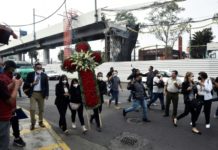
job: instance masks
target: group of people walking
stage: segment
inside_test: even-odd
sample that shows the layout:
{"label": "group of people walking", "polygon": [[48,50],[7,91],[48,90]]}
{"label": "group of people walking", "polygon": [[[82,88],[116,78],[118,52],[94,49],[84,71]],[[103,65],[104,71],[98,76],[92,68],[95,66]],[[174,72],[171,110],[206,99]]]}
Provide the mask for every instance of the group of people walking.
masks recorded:
{"label": "group of people walking", "polygon": [[[212,82],[208,76],[206,72],[199,72],[198,81],[194,81],[194,76],[192,72],[187,72],[183,83],[178,77],[178,71],[174,70],[171,73],[171,77],[164,83],[162,76],[157,69],[153,71],[153,66],[149,66],[149,72],[145,74],[140,73],[140,70],[137,69],[136,68],[128,78],[130,81],[128,84],[127,89],[131,91],[129,96],[132,97],[132,106],[128,108],[123,109],[123,115],[124,117],[128,114],[126,113],[136,110],[140,105],[143,110],[143,121],[150,122],[147,115],[147,109],[150,109],[152,103],[154,103],[159,97],[161,108],[164,112],[164,117],[170,117],[170,107],[171,101],[173,106],[172,115],[172,121],[174,126],[177,127],[177,121],[186,116],[190,113],[191,114],[191,118],[192,132],[196,134],[202,134],[196,127],[196,122],[200,114],[202,107],[204,108],[205,120],[205,127],[210,129],[210,119],[211,107],[212,101],[218,101],[217,97],[213,99],[212,93],[217,95],[218,89],[218,77]],[[183,95],[185,107],[183,113],[179,115],[177,114],[179,97],[180,93],[184,94]],[[145,88],[143,84],[141,78],[146,75],[147,79],[146,84],[147,84],[148,94],[145,92]],[[164,104],[164,94],[166,96],[166,100]],[[215,114],[217,118],[218,114]],[[218,107],[216,112],[218,112]]]}

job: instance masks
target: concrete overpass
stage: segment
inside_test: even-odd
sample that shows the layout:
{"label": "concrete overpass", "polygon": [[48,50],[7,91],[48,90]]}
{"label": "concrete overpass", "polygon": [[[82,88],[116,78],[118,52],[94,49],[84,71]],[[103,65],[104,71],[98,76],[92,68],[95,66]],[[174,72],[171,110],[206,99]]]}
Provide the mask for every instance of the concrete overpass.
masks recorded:
{"label": "concrete overpass", "polygon": [[[101,39],[105,39],[105,50],[106,58],[109,62],[111,55],[111,40],[114,39],[120,43],[121,46],[123,41],[128,39],[130,35],[128,30],[124,27],[102,21],[100,18],[97,23],[94,16],[95,11],[90,13],[84,14],[78,17],[77,20],[72,20],[72,44],[73,44],[79,41],[92,41]],[[35,41],[32,34],[31,34],[16,40],[11,41],[8,45],[4,45],[0,47],[0,57],[5,57],[11,55],[20,54],[25,53],[29,51],[34,50],[44,49],[44,59],[45,63],[49,63],[49,49],[58,47],[63,46],[64,40],[63,36],[64,34],[64,23],[59,23],[46,29],[41,30],[36,33],[36,39]],[[99,15],[97,16],[101,16],[101,12],[98,10]],[[118,53],[122,53],[121,47]]]}

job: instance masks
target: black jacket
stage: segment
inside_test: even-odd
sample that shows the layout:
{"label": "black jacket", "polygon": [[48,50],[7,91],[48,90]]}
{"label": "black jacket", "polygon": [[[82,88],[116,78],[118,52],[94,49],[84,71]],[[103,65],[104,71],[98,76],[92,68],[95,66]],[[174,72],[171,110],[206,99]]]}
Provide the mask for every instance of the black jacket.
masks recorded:
{"label": "black jacket", "polygon": [[[40,78],[41,84],[41,90],[43,91],[41,91],[44,98],[47,96],[49,96],[49,89],[48,78],[46,74],[45,73],[41,73],[41,80]],[[31,97],[32,95],[34,86],[30,85],[33,83],[35,79],[35,72],[32,72],[28,74],[26,80],[24,84],[25,84],[25,85],[30,87],[30,91],[28,97]]]}
{"label": "black jacket", "polygon": [[[184,97],[184,102],[185,104],[188,100],[189,102],[189,95],[191,91],[186,90],[188,89],[189,86],[190,88],[190,83],[188,81],[184,81],[182,84],[182,93]],[[195,95],[197,92],[197,90],[196,85],[193,84],[192,87],[192,89]]]}
{"label": "black jacket", "polygon": [[[65,96],[64,93],[65,95],[64,86],[62,83],[58,83],[57,85],[56,83],[55,93],[56,97],[55,101],[55,105],[60,105],[64,104],[69,103],[69,96]],[[70,92],[69,89],[69,84],[66,84],[66,86],[69,92]]]}
{"label": "black jacket", "polygon": [[98,80],[97,81],[97,82],[99,89],[101,101],[101,103],[104,103],[103,95],[107,93],[107,89],[106,82]]}
{"label": "black jacket", "polygon": [[71,86],[70,89],[70,102],[74,103],[78,103],[82,104],[82,97],[80,87],[80,85],[76,86],[78,87]]}

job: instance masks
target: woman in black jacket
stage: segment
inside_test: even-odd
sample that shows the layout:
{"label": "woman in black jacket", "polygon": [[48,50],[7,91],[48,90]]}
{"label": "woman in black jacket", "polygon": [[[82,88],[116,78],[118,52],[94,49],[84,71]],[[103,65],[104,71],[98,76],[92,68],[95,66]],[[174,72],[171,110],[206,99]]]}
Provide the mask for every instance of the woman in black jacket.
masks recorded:
{"label": "woman in black jacket", "polygon": [[66,121],[66,113],[69,103],[69,88],[68,79],[66,75],[62,75],[59,80],[59,83],[56,84],[55,93],[56,94],[55,105],[56,105],[60,115],[59,123],[59,127],[67,134],[68,133]]}
{"label": "woman in black jacket", "polygon": [[182,92],[184,97],[184,101],[185,107],[184,112],[177,117],[173,119],[174,126],[177,126],[177,120],[178,120],[186,116],[190,113],[191,113],[192,128],[192,132],[197,134],[201,134],[201,133],[196,127],[197,116],[198,108],[194,107],[192,102],[195,98],[197,96],[195,96],[197,92],[196,86],[194,84],[193,77],[194,77],[192,72],[187,72],[185,78],[184,82],[182,84]]}
{"label": "woman in black jacket", "polygon": [[103,74],[102,72],[98,72],[97,77],[97,82],[100,94],[100,97],[101,101],[99,106],[94,109],[93,110],[94,114],[91,115],[90,119],[90,123],[92,123],[93,119],[95,119],[97,127],[97,131],[101,132],[101,128],[100,119],[101,119],[99,114],[101,113],[102,109],[102,104],[104,103],[104,99],[103,95],[106,94],[107,94],[107,90],[106,83],[107,82],[103,81]]}
{"label": "woman in black jacket", "polygon": [[75,130],[76,126],[75,121],[76,117],[76,113],[77,111],[78,115],[82,128],[82,131],[85,132],[87,132],[87,128],[86,130],[83,114],[83,105],[81,93],[80,86],[77,79],[72,79],[71,85],[70,88],[70,103],[69,107],[71,111],[72,115],[71,114],[72,122],[72,128],[74,128]]}

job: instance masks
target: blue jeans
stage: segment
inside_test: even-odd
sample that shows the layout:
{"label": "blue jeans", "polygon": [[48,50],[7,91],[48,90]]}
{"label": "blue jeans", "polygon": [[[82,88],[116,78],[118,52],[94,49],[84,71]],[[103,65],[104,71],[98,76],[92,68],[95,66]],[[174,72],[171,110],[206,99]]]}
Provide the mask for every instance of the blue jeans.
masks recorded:
{"label": "blue jeans", "polygon": [[0,150],[8,150],[10,137],[10,121],[0,121]]}
{"label": "blue jeans", "polygon": [[115,105],[118,105],[118,101],[119,91],[115,91],[111,90],[112,97],[111,97],[109,101],[112,102],[110,101],[115,100]]}
{"label": "blue jeans", "polygon": [[143,99],[144,100],[138,100],[134,99],[132,103],[132,106],[128,108],[124,109],[124,110],[126,113],[134,111],[140,106],[142,107],[143,111],[143,119],[147,120],[148,119],[147,116],[147,100]]}
{"label": "blue jeans", "polygon": [[149,107],[152,103],[157,102],[155,101],[159,98],[161,104],[161,108],[164,109],[164,97],[163,93],[153,93],[153,96],[151,100],[148,105]]}

